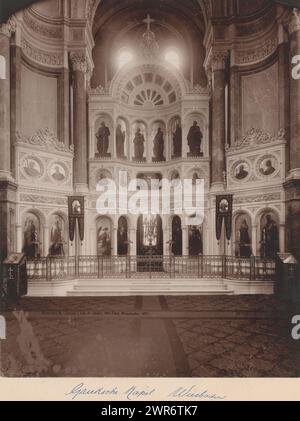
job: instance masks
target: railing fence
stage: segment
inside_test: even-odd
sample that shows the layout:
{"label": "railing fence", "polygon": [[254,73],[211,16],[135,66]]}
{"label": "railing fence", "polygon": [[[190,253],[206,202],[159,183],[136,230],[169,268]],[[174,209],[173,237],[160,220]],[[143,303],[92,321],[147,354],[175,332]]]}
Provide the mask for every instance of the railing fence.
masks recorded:
{"label": "railing fence", "polygon": [[275,279],[275,261],[262,259],[258,257],[252,257],[249,259],[237,258],[229,256],[203,256],[189,257],[185,256],[181,257],[169,256],[127,256],[123,257],[119,256],[106,257],[100,256],[79,256],[77,257],[60,257],[62,258],[51,257],[35,259],[28,259],[27,264],[27,272],[29,281],[55,281],[62,280],[87,279],[146,278],[155,279],[167,278],[174,279],[178,278],[217,279],[236,279],[250,281],[271,281]]}

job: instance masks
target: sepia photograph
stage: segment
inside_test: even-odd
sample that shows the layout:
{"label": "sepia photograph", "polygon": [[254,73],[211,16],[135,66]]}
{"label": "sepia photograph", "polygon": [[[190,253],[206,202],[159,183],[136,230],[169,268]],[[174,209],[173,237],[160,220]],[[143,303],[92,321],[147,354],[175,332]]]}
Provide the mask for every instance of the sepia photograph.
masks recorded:
{"label": "sepia photograph", "polygon": [[[0,9],[0,401],[7,381],[20,380],[20,397],[34,399],[48,386],[59,400],[82,400],[94,397],[119,400],[152,399],[221,401],[238,399],[239,392],[249,401],[270,392],[273,383],[287,399],[289,389],[276,382],[300,379],[300,0],[48,0],[1,2]],[[44,381],[30,396],[26,386],[31,380]],[[224,385],[233,379],[241,382],[241,388]],[[255,390],[250,380],[267,381]]]}

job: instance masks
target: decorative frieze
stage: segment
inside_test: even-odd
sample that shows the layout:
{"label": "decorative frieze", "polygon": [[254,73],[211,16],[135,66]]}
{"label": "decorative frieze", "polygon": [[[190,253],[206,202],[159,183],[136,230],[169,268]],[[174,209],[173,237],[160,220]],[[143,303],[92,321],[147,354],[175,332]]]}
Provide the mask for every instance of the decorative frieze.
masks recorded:
{"label": "decorative frieze", "polygon": [[59,39],[63,39],[63,27],[60,25],[53,25],[47,24],[36,19],[30,15],[30,12],[26,11],[25,10],[23,17],[24,21],[28,27],[36,33],[43,36],[47,38]]}
{"label": "decorative frieze", "polygon": [[24,135],[19,132],[16,133],[16,144],[26,144],[39,147],[50,152],[56,151],[63,152],[73,153],[73,147],[69,148],[64,143],[59,141],[53,132],[48,128],[45,128],[38,130],[36,134],[32,137]]}
{"label": "decorative frieze", "polygon": [[21,194],[19,199],[23,202],[33,203],[44,204],[50,204],[54,205],[67,206],[67,198],[65,197],[49,197],[49,195],[45,196],[40,195],[28,194]]}
{"label": "decorative frieze", "polygon": [[235,64],[240,65],[242,65],[254,63],[258,62],[268,57],[274,53],[276,51],[278,43],[277,41],[277,37],[276,37],[269,39],[261,45],[259,45],[256,47],[246,51],[241,51],[237,52],[236,57]]}
{"label": "decorative frieze", "polygon": [[297,31],[300,31],[300,12],[298,9],[294,8],[290,15],[289,19],[289,23],[288,28],[290,35]]}
{"label": "decorative frieze", "polygon": [[190,88],[190,93],[192,94],[209,95],[210,95],[211,91],[209,86],[205,87],[200,86],[199,84],[198,84],[193,87]]}
{"label": "decorative frieze", "polygon": [[88,89],[88,93],[91,95],[106,95],[108,92],[103,86],[99,85],[98,87],[94,88],[89,87]]}
{"label": "decorative frieze", "polygon": [[22,50],[25,55],[31,59],[43,65],[60,67],[64,65],[64,60],[63,53],[52,53],[46,52],[35,47],[30,44],[23,38],[21,44]]}
{"label": "decorative frieze", "polygon": [[241,205],[253,203],[267,203],[281,200],[281,193],[279,192],[275,192],[273,193],[256,195],[248,196],[235,196],[234,199],[234,204],[237,205]]}
{"label": "decorative frieze", "polygon": [[276,136],[261,129],[257,128],[252,128],[246,132],[245,136],[240,140],[236,141],[230,149],[231,150],[243,148],[255,147],[256,146],[263,145],[280,141],[285,141],[285,130],[281,129]]}

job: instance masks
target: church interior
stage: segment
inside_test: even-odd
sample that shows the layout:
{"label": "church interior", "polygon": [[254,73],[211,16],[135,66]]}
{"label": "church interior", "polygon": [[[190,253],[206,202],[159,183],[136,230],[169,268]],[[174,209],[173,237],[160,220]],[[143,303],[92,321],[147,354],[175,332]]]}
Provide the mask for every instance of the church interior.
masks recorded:
{"label": "church interior", "polygon": [[[0,377],[71,378],[115,378],[134,378],[138,388],[138,378],[156,378],[157,400],[165,398],[159,386],[163,380],[180,378],[179,388],[190,378],[201,378],[199,385],[203,388],[205,378],[283,378],[300,376],[299,317],[300,286],[300,10],[290,0],[19,0],[27,7],[20,8],[0,23]],[[18,379],[18,391],[26,397],[45,399],[47,381],[32,391]],[[269,387],[248,389],[244,382],[240,390],[246,398],[273,392]],[[139,208],[129,213],[129,206],[137,197],[136,204],[160,204],[149,212]],[[74,399],[56,384],[50,391],[58,399]],[[184,210],[180,207],[181,187],[186,181],[190,182]],[[277,387],[281,398],[292,392],[287,387]],[[103,187],[109,192],[105,204],[99,200]],[[224,392],[229,400],[236,392],[230,385]],[[167,181],[170,188],[169,209],[164,189]],[[2,393],[11,393],[11,386],[2,388]],[[221,394],[223,381],[214,389]]]}
{"label": "church interior", "polygon": [[[0,262],[13,254],[24,254],[27,258],[28,273],[33,293],[40,294],[43,282],[58,285],[68,280],[108,278],[149,277],[157,278],[172,277],[204,277],[233,278],[229,282],[245,280],[245,292],[270,292],[277,254],[291,253],[296,261],[300,257],[300,83],[292,75],[292,58],[300,52],[300,12],[273,0],[40,0],[15,13],[0,28]],[[117,213],[101,215],[97,210],[98,183],[105,179],[114,181],[119,189],[122,183],[121,174],[129,180],[140,179],[146,182],[165,179],[171,181],[204,180],[204,222],[190,227],[183,214],[176,214],[173,200],[170,214],[130,215],[120,208]],[[218,217],[224,210],[226,224],[218,226]],[[234,285],[231,290],[244,290]]]}

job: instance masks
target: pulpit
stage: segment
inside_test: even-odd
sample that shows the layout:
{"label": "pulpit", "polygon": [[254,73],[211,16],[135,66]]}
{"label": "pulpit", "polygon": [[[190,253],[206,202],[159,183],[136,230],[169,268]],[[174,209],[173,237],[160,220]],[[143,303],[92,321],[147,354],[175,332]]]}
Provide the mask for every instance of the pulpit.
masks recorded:
{"label": "pulpit", "polygon": [[300,289],[299,270],[299,266],[298,262],[293,255],[289,254],[280,253],[277,255],[276,266],[276,275],[275,290],[275,294],[285,299],[289,299],[293,301],[300,301]]}
{"label": "pulpit", "polygon": [[0,279],[0,294],[1,298],[6,299],[10,301],[16,301],[21,297],[27,295],[27,289],[28,287],[27,280],[26,259],[24,254],[14,253],[16,254],[12,254],[5,259],[2,265],[2,275]]}

